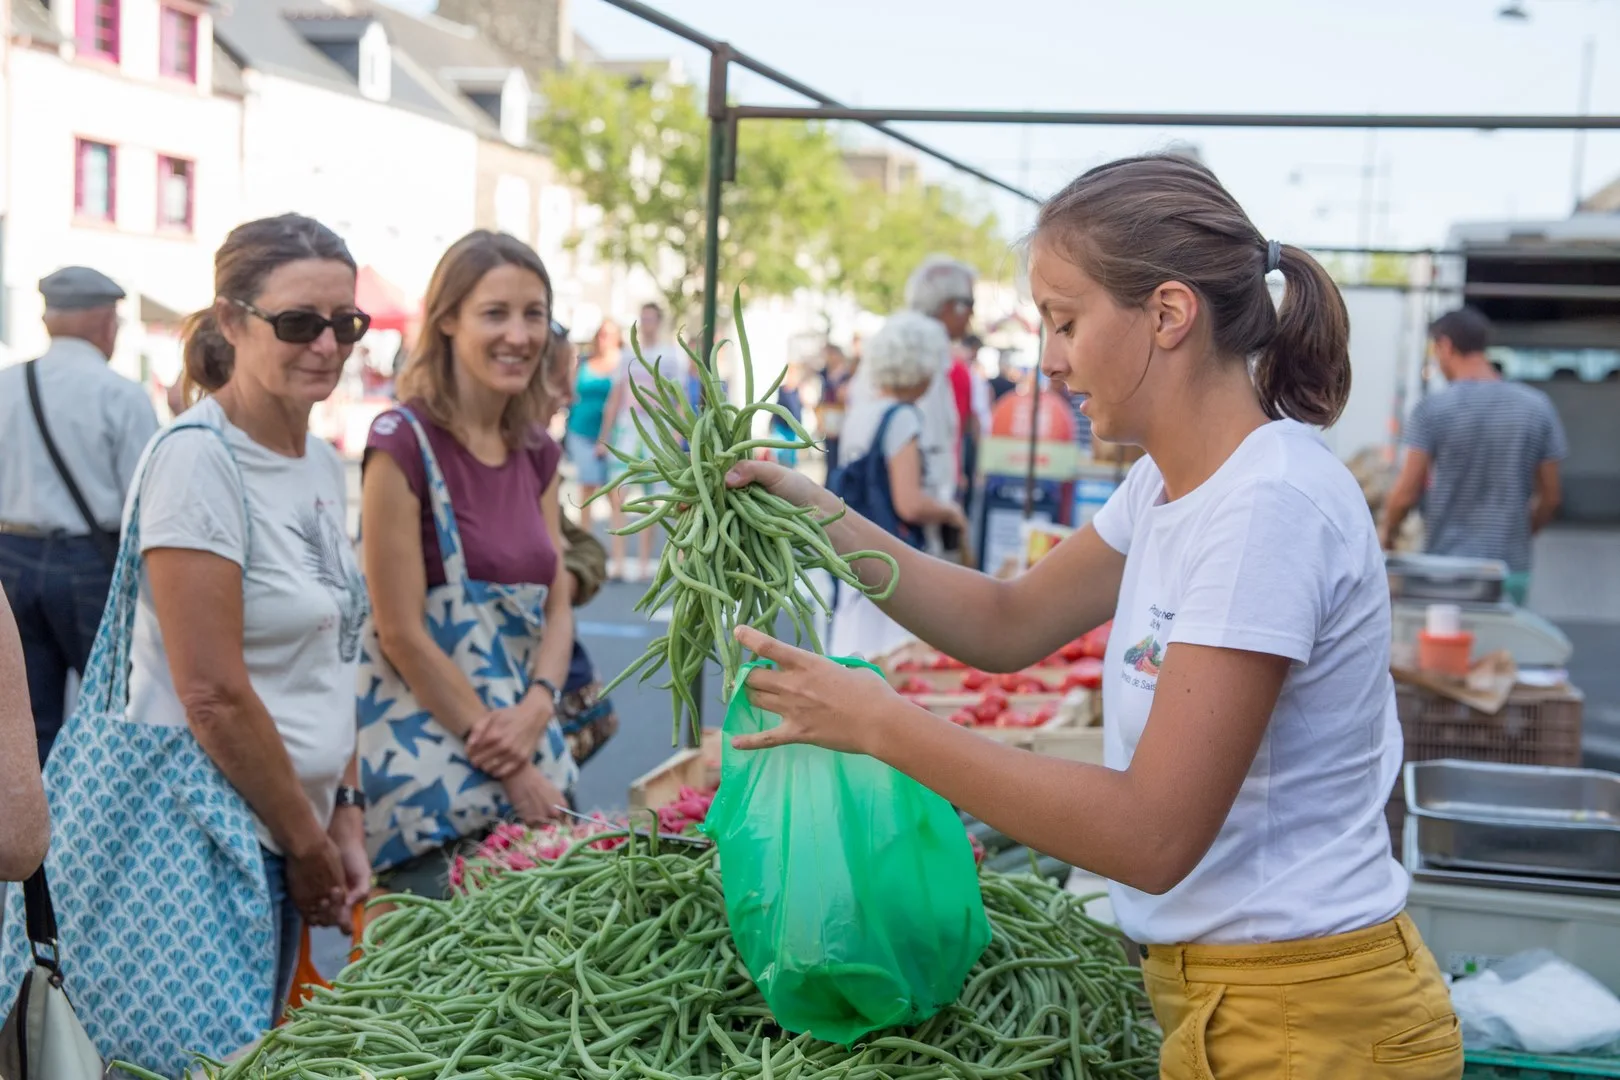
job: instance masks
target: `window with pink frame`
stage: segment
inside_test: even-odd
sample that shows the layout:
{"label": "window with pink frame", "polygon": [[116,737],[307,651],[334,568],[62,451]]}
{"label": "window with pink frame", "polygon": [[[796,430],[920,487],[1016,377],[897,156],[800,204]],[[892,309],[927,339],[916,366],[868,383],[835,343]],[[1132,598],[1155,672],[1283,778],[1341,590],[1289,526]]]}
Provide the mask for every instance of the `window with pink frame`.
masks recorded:
{"label": "window with pink frame", "polygon": [[165,5],[161,10],[160,71],[164,76],[195,83],[197,76],[198,19],[197,15]]}
{"label": "window with pink frame", "polygon": [[116,221],[116,148],[107,144],[79,138],[75,147],[75,216],[83,220],[110,223]]}
{"label": "window with pink frame", "polygon": [[80,54],[117,62],[119,58],[120,40],[120,0],[76,0],[76,45]]}
{"label": "window with pink frame", "polygon": [[158,160],[159,169],[158,204],[158,225],[161,230],[191,232],[193,227],[195,163],[186,159],[160,156]]}

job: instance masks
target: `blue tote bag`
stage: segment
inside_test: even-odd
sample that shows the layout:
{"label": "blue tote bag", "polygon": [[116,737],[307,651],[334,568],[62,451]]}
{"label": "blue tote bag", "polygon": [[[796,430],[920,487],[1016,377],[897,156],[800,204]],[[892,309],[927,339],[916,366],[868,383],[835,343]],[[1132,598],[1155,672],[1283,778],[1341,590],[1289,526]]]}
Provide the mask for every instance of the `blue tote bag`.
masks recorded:
{"label": "blue tote bag", "polygon": [[[246,802],[196,741],[189,728],[148,725],[127,717],[129,658],[141,576],[139,476],[136,494],[120,545],[107,602],[74,710],[56,741],[44,773],[53,836],[46,862],[56,911],[65,990],[104,1060],[123,1059],[163,1075],[178,1076],[202,1053],[218,1058],[253,1041],[272,1023],[276,951],[272,910],[254,817]],[[0,1015],[4,1015],[30,962],[22,889],[7,890],[0,959]],[[223,433],[208,424],[184,422],[159,434],[147,452],[178,431],[200,428],[225,441]],[[243,509],[251,552],[251,522],[243,488]]]}

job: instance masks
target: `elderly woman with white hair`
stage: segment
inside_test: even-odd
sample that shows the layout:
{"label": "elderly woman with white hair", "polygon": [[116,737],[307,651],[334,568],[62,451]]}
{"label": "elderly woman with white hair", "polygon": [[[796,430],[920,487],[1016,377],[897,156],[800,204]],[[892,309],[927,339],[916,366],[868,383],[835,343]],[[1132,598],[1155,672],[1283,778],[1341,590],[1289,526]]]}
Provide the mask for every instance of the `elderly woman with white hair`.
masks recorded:
{"label": "elderly woman with white hair", "polygon": [[[963,445],[965,402],[960,402],[950,380],[951,356],[947,356],[939,378],[934,381],[918,404],[924,416],[923,445],[932,490],[939,498],[954,498],[963,485]],[[942,254],[926,258],[908,278],[905,293],[907,309],[934,319],[943,329],[951,343],[962,341],[968,330],[974,307],[974,291],[977,275],[971,265]],[[958,545],[954,538],[949,538],[945,546],[953,550]]]}
{"label": "elderly woman with white hair", "polygon": [[[910,311],[893,314],[868,344],[861,369],[868,390],[852,403],[845,417],[840,446],[840,476],[861,487],[868,504],[860,508],[864,516],[916,547],[938,546],[924,540],[923,527],[941,525],[964,529],[967,523],[961,507],[940,495],[922,446],[925,418],[917,403],[938,383],[949,359],[950,342],[945,328],[935,319]],[[907,641],[911,636],[858,590],[839,589],[828,644],[831,655],[876,659]]]}

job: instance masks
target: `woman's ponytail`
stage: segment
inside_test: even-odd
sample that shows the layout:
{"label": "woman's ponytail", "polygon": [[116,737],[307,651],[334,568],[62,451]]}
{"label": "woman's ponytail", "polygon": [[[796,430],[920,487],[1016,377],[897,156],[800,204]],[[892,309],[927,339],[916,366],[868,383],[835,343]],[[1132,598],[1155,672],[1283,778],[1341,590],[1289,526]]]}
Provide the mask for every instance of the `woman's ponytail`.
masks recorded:
{"label": "woman's ponytail", "polygon": [[1253,376],[1263,409],[1272,419],[1289,418],[1326,428],[1337,420],[1347,403],[1351,386],[1348,311],[1332,276],[1307,252],[1297,247],[1281,245],[1278,265],[1286,283],[1274,333],[1258,352]]}
{"label": "woman's ponytail", "polygon": [[229,382],[235,363],[234,348],[221,332],[215,307],[210,306],[189,316],[182,326],[183,364],[182,398],[188,406],[207,395],[218,391]]}

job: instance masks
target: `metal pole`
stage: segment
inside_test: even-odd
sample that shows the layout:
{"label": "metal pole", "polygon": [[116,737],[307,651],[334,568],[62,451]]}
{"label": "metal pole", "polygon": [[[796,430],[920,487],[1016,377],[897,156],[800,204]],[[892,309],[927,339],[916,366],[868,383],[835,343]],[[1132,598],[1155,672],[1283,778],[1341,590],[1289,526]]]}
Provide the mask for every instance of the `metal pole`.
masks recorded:
{"label": "metal pole", "polygon": [[[1596,42],[1595,37],[1589,35],[1585,40],[1583,48],[1581,86],[1578,108],[1582,116],[1590,111],[1594,71]],[[1572,212],[1579,210],[1583,197],[1584,168],[1586,153],[1586,132],[1578,129],[1574,136],[1574,144],[1572,170]]]}
{"label": "metal pole", "polygon": [[1555,131],[1560,130],[1620,130],[1620,116],[1550,115],[1332,114],[1075,112],[1041,112],[737,105],[732,110],[740,119],[789,119],[875,123],[881,121],[980,124],[1037,124],[1079,126],[1221,127],[1272,128]]}
{"label": "metal pole", "polygon": [[[700,362],[713,369],[717,324],[720,225],[727,145],[728,112],[727,107],[727,86],[732,50],[725,42],[715,42],[711,56],[707,115],[710,121],[708,168],[706,180],[703,295]],[[705,664],[694,678],[692,698],[696,707],[696,727],[701,734],[705,701],[704,674]],[[683,743],[688,746],[699,745],[690,726],[683,725]],[[720,402],[707,402],[709,408],[719,408]]]}
{"label": "metal pole", "polygon": [[[992,175],[891,128],[879,118],[860,121],[881,133],[944,164],[1002,190],[1033,203],[1045,201],[1038,196],[1003,181]],[[683,23],[637,0],[604,0],[610,5],[636,16],[713,53],[724,44]],[[822,106],[842,108],[841,103],[764,63],[725,44],[734,63]]]}

